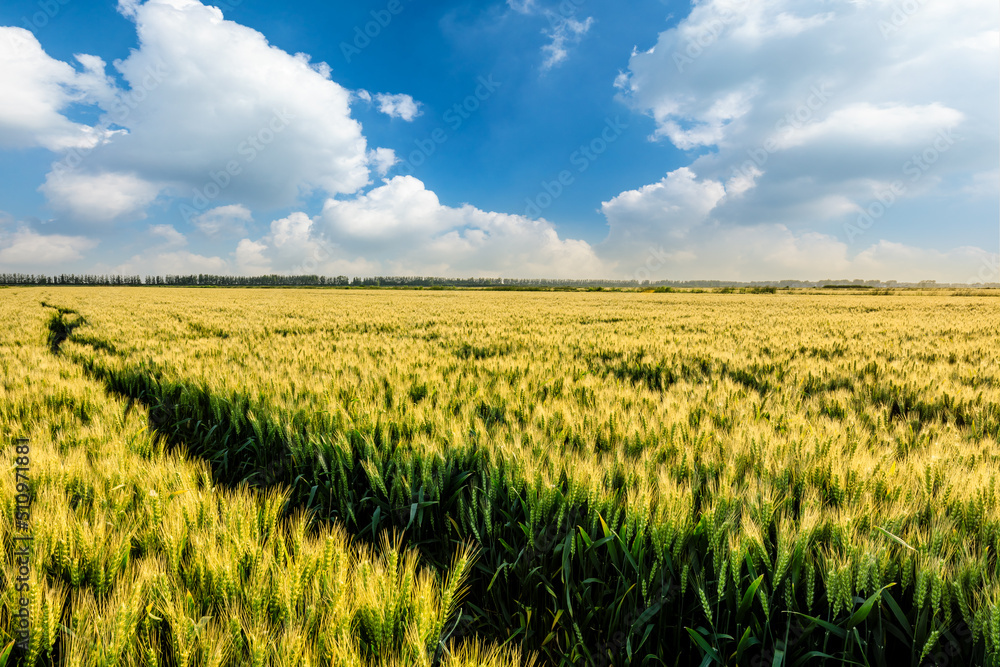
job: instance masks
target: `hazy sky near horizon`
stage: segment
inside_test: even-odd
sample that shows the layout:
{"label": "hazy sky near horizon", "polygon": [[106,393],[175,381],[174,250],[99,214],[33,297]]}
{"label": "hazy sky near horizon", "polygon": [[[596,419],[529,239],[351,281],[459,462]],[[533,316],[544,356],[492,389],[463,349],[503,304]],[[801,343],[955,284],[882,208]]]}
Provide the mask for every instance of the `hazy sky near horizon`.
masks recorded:
{"label": "hazy sky near horizon", "polygon": [[560,0],[302,2],[159,0],[5,0],[0,6],[0,272],[165,274],[266,273],[738,280],[856,278],[963,282],[996,281],[1000,236],[1000,5],[994,0],[705,0],[700,2]]}

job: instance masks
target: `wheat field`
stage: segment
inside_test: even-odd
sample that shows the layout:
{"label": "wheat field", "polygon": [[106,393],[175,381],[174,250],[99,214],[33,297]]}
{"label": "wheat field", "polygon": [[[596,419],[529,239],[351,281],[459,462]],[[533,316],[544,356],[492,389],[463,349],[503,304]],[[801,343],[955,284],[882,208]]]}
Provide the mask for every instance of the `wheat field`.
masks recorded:
{"label": "wheat field", "polygon": [[[31,645],[11,655],[24,664],[646,665],[771,664],[997,664],[1000,653],[1000,517],[996,485],[1000,464],[1000,303],[996,298],[941,292],[761,294],[419,290],[292,290],[38,287],[0,290],[4,329],[0,373],[0,421],[7,467],[13,471],[18,437],[31,443]],[[14,472],[0,482],[5,558],[0,641],[9,648],[15,640]]]}

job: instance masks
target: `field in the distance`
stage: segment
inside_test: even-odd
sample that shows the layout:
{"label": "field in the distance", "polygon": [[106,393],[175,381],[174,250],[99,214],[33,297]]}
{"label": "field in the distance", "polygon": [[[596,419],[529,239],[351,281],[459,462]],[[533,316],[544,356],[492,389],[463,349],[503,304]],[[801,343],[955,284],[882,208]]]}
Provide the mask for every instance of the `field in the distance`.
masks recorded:
{"label": "field in the distance", "polygon": [[[682,294],[40,287],[2,291],[5,320],[23,328],[3,356],[50,355],[26,374],[47,388],[33,400],[70,406],[71,417],[60,429],[38,427],[32,437],[51,440],[52,458],[99,457],[106,444],[88,422],[90,412],[118,409],[125,429],[131,410],[145,410],[150,442],[169,446],[140,453],[147,466],[209,465],[219,490],[247,483],[285,493],[284,513],[310,509],[315,531],[346,530],[361,545],[394,530],[440,573],[440,595],[447,595],[446,567],[467,543],[478,549],[460,611],[445,614],[448,627],[422,637],[432,661],[442,658],[441,643],[473,637],[521,646],[548,664],[839,664],[995,663],[1000,649],[1000,517],[996,485],[1000,462],[1000,299],[938,294]],[[184,583],[201,567],[191,618],[225,616],[223,581],[185,533],[173,568]],[[38,575],[73,591],[58,613],[71,619],[92,607],[73,605],[78,590],[108,596],[53,562],[56,541],[36,541]],[[363,612],[349,612],[344,631],[361,637],[357,655],[376,654]],[[291,617],[274,604],[262,626],[277,634]],[[157,634],[163,665],[177,660],[177,648]],[[127,524],[138,507],[126,504],[109,522]],[[10,377],[3,400],[13,406],[22,388]],[[59,381],[96,386],[76,399]],[[4,438],[16,432],[17,410],[5,411]],[[60,330],[69,336],[50,353],[45,336]],[[149,551],[140,538],[132,535],[133,562]],[[2,503],[12,507],[13,482],[4,479]],[[316,628],[305,624],[303,641],[317,643]],[[10,628],[11,598],[4,598],[3,623]],[[36,537],[51,531],[34,515]],[[182,508],[184,493],[162,501]],[[230,649],[230,664],[242,664],[242,654]],[[178,445],[194,463],[171,454]],[[403,621],[386,631],[406,635]],[[136,646],[151,646],[136,629]]]}

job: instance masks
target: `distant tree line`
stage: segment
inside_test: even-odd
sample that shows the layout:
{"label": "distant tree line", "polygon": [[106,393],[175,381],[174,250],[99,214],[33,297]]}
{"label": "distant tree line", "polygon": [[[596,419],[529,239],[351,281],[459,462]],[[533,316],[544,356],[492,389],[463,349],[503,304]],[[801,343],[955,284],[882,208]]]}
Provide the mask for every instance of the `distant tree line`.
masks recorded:
{"label": "distant tree line", "polygon": [[5,285],[84,285],[107,286],[135,286],[144,284],[141,276],[113,275],[115,274],[103,275],[89,274],[85,275],[65,274],[50,276],[40,274],[0,273],[0,284]]}
{"label": "distant tree line", "polygon": [[794,280],[742,282],[713,280],[672,281],[668,280],[652,281],[594,279],[586,280],[555,279],[479,278],[451,278],[408,276],[350,277],[346,276],[284,275],[240,276],[205,274],[150,276],[103,274],[62,274],[49,276],[42,274],[0,273],[0,285],[155,286],[282,287],[308,286],[462,288],[520,289],[599,288],[657,288],[661,291],[667,291],[671,288],[818,288],[843,288],[966,287],[970,285],[937,284],[933,281],[922,281],[918,283],[901,283],[894,281],[864,280],[826,280],[813,282]]}
{"label": "distant tree line", "polygon": [[574,287],[637,287],[640,283],[634,280],[613,280],[531,279],[501,278],[452,278],[405,276],[378,276],[363,278],[354,278],[351,282],[351,286],[370,287],[384,286],[389,287],[543,287],[569,286]]}
{"label": "distant tree line", "polygon": [[260,276],[238,276],[202,274],[189,275],[146,276],[145,285],[184,286],[218,286],[227,287],[234,286],[238,287],[245,286],[346,286],[350,284],[350,279],[346,276],[331,277],[312,275],[282,275],[272,274]]}
{"label": "distant tree line", "polygon": [[237,276],[204,274],[151,276],[141,277],[137,275],[132,276],[87,274],[86,275],[64,274],[49,276],[38,274],[0,273],[0,285],[83,285],[106,286],[278,286],[348,286],[351,281],[347,276],[329,277],[292,275]]}
{"label": "distant tree line", "polygon": [[486,278],[449,278],[406,276],[349,277],[345,276],[287,275],[240,276],[205,274],[150,276],[133,276],[89,274],[85,275],[65,274],[50,276],[38,274],[0,273],[0,285],[70,285],[125,286],[317,286],[394,287],[555,287],[563,286],[578,287],[637,287],[642,285],[636,280],[577,280]]}

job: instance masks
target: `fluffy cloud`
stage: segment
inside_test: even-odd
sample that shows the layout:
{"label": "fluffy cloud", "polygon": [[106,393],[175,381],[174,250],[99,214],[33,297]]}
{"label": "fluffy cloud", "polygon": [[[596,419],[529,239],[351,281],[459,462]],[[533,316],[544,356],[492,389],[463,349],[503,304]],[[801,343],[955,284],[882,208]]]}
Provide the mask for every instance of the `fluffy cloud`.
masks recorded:
{"label": "fluffy cloud", "polygon": [[325,227],[333,238],[364,248],[373,247],[383,248],[390,245],[406,247],[422,236],[436,234],[459,223],[456,209],[450,209],[441,206],[436,195],[426,189],[421,181],[411,176],[397,176],[381,186],[360,197],[345,201],[330,199],[325,203],[321,217]]}
{"label": "fluffy cloud", "polygon": [[174,228],[171,224],[150,225],[149,234],[155,238],[161,239],[160,245],[165,248],[174,248],[181,247],[187,244],[187,240],[185,236]]}
{"label": "fluffy cloud", "polygon": [[369,163],[376,171],[380,176],[384,176],[388,173],[389,169],[399,161],[395,153],[392,149],[380,148],[376,148],[368,153]]}
{"label": "fluffy cloud", "polygon": [[856,103],[834,110],[825,119],[804,125],[787,124],[771,136],[776,150],[781,150],[809,145],[815,147],[819,144],[862,147],[874,141],[884,146],[900,145],[912,147],[914,137],[928,137],[943,129],[950,130],[959,125],[964,119],[965,114],[937,103],[911,106],[889,104],[882,106],[876,106],[869,103]]}
{"label": "fluffy cloud", "polygon": [[961,247],[946,251],[919,248],[880,240],[852,255],[850,244],[831,235],[780,224],[736,224],[719,221],[713,215],[717,208],[742,193],[732,181],[728,184],[698,177],[687,167],[669,173],[661,182],[623,193],[601,206],[611,228],[607,240],[597,248],[603,258],[618,257],[618,278],[642,280],[682,279],[755,280],[856,278],[905,281],[980,282],[990,278],[978,275],[981,268],[991,266],[991,255],[980,248]]}
{"label": "fluffy cloud", "polygon": [[97,242],[82,236],[50,235],[40,234],[24,226],[9,234],[0,234],[0,265],[10,269],[51,271],[53,268],[82,258],[84,252],[96,246]]}
{"label": "fluffy cloud", "polygon": [[134,255],[124,262],[112,268],[110,272],[126,275],[186,275],[203,273],[207,274],[224,275],[229,274],[231,270],[228,262],[220,257],[202,255],[188,251],[176,250],[152,251],[142,254]]}
{"label": "fluffy cloud", "polygon": [[240,236],[246,233],[246,225],[252,221],[252,212],[243,205],[233,204],[213,208],[193,218],[192,223],[204,235],[211,238]]}
{"label": "fluffy cloud", "polygon": [[549,222],[512,215],[483,211],[469,205],[450,207],[441,204],[434,193],[426,189],[421,181],[409,176],[397,176],[362,196],[346,200],[328,199],[321,214],[314,219],[301,212],[272,222],[269,234],[259,240],[243,239],[236,250],[237,264],[243,272],[272,271],[303,273],[468,276],[514,276],[581,277],[607,274],[607,269],[586,242],[561,238]]}
{"label": "fluffy cloud", "polygon": [[107,133],[84,124],[72,122],[61,113],[73,104],[107,102],[113,97],[112,86],[103,73],[105,65],[101,59],[91,56],[75,56],[83,71],[48,56],[32,33],[18,27],[0,27],[0,98],[0,147],[17,148],[39,146],[52,150],[75,148],[91,148],[106,137]]}
{"label": "fluffy cloud", "polygon": [[[623,193],[603,205],[611,233],[600,249],[629,273],[636,262],[642,268],[651,251],[688,262],[683,275],[754,278],[803,276],[900,277],[971,279],[983,250],[923,251],[858,233],[852,226],[871,227],[870,210],[889,221],[905,207],[891,208],[898,202],[963,193],[951,214],[960,216],[963,205],[975,210],[975,197],[997,197],[997,186],[983,175],[997,171],[998,116],[995,94],[1000,52],[995,26],[1000,17],[995,1],[971,0],[955,3],[913,3],[910,11],[889,0],[837,1],[820,5],[806,0],[708,0],[695,4],[689,16],[660,34],[654,48],[632,54],[629,69],[616,80],[622,100],[655,119],[654,141],[668,141],[683,150],[696,151],[688,168],[673,171],[661,182]],[[667,259],[651,262],[676,277],[683,264]],[[995,229],[981,214],[967,216],[969,224]],[[831,237],[830,226],[841,227],[844,233]],[[818,224],[826,225],[824,234],[812,231]],[[912,224],[932,224],[919,216]]]}
{"label": "fluffy cloud", "polygon": [[996,2],[971,0],[955,3],[915,3],[909,14],[888,0],[840,1],[818,5],[807,0],[772,0],[752,4],[741,0],[710,0],[697,4],[677,26],[661,33],[653,49],[632,54],[629,71],[617,80],[625,101],[656,119],[654,139],[670,141],[679,148],[704,152],[691,165],[696,173],[722,182],[739,177],[747,187],[740,204],[733,197],[716,214],[730,221],[798,223],[805,214],[815,221],[844,215],[843,207],[828,208],[830,200],[853,202],[855,212],[887,183],[903,178],[906,162],[933,145],[939,131],[953,132],[954,142],[923,184],[935,181],[971,181],[977,173],[997,168],[998,117],[995,97],[982,91],[996,90],[998,49],[994,25],[1000,18]]}
{"label": "fluffy cloud", "polygon": [[55,210],[70,216],[75,220],[96,223],[109,223],[122,220],[145,218],[145,208],[155,200],[160,187],[131,173],[119,173],[113,172],[93,173],[82,171],[60,170],[49,173],[45,182],[39,189],[44,193]]}
{"label": "fluffy cloud", "polygon": [[378,110],[393,118],[400,118],[405,121],[410,122],[423,113],[419,109],[420,103],[415,101],[410,95],[404,94],[395,94],[379,93],[374,97],[378,104]]}
{"label": "fluffy cloud", "polygon": [[[65,152],[42,189],[55,209],[82,221],[107,222],[136,217],[160,194],[182,198],[189,205],[187,218],[227,201],[273,207],[292,205],[301,197],[317,191],[329,195],[355,192],[369,182],[369,155],[360,124],[350,116],[351,93],[330,79],[329,66],[311,63],[305,54],[291,55],[271,45],[258,31],[224,19],[220,10],[192,0],[153,0],[123,3],[119,8],[135,22],[140,46],[115,65],[127,88],[110,88],[102,60],[89,56],[77,56],[83,71],[47,57],[33,37],[13,28],[1,29],[23,38],[19,41],[0,40],[5,67],[0,76],[0,143],[11,144],[14,137]],[[69,103],[96,104],[104,113],[101,124],[93,127],[72,123],[61,113]],[[107,204],[95,201],[116,189],[123,194]],[[401,102],[399,114],[409,114],[411,109]],[[7,104],[10,94],[19,104]]]}
{"label": "fluffy cloud", "polygon": [[[420,114],[420,105],[409,96],[349,91],[331,80],[329,67],[272,47],[259,32],[223,19],[221,11],[192,0],[126,1],[120,2],[118,9],[135,23],[140,43],[125,60],[114,62],[125,87],[113,87],[99,58],[78,56],[79,69],[48,57],[30,34],[27,45],[12,46],[21,60],[0,81],[0,90],[18,89],[25,80],[33,82],[25,94],[36,100],[34,117],[0,116],[11,136],[25,136],[25,123],[36,122],[32,141],[63,153],[41,188],[53,209],[75,223],[110,224],[144,218],[151,204],[179,200],[188,223],[208,238],[242,237],[229,260],[184,250],[188,238],[173,225],[155,224],[146,230],[153,245],[116,267],[125,272],[297,272],[382,272],[582,276],[603,270],[588,243],[561,239],[550,223],[468,207],[446,207],[416,179],[401,176],[358,196],[346,198],[368,184],[369,168],[384,176],[398,159],[392,149],[368,149],[359,124],[349,116],[352,99],[376,103],[382,113],[410,122]],[[263,238],[246,238],[250,207],[281,208],[317,191],[329,197],[320,216],[297,212],[273,221]],[[553,38],[560,49],[587,31],[588,23],[561,16],[553,22]],[[74,103],[90,104],[103,111],[101,123],[92,127],[69,122],[63,114]],[[62,246],[83,250],[85,242]]]}
{"label": "fluffy cloud", "polygon": [[702,224],[708,215],[725,196],[725,188],[721,183],[710,181],[698,181],[694,172],[686,167],[670,173],[657,183],[645,186],[639,189],[624,192],[602,205],[602,210],[611,226],[606,245],[628,245],[631,252],[641,252],[644,248],[636,246],[656,237],[681,238],[693,227]]}
{"label": "fluffy cloud", "polygon": [[236,264],[240,272],[245,275],[265,275],[273,272],[270,260],[264,254],[268,248],[267,244],[260,242],[254,242],[249,239],[244,239],[239,242],[235,252]]}
{"label": "fluffy cloud", "polygon": [[358,254],[365,254],[377,249],[379,255],[388,257],[385,264],[393,273],[416,273],[440,275],[512,275],[570,277],[604,274],[606,269],[586,242],[560,238],[551,224],[543,220],[534,221],[522,216],[483,211],[467,204],[457,208],[442,205],[434,193],[426,189],[422,182],[410,176],[397,176],[364,196],[348,201],[328,200],[319,221],[326,236],[342,247]]}
{"label": "fluffy cloud", "polygon": [[329,262],[331,245],[322,238],[313,234],[313,221],[305,212],[295,212],[286,217],[273,221],[270,225],[270,233],[256,242],[249,239],[242,239],[236,248],[236,263],[240,271],[247,274],[280,272],[297,274],[308,273],[325,273],[330,269]]}
{"label": "fluffy cloud", "polygon": [[180,195],[204,189],[211,179],[234,162],[237,172],[224,187],[224,198],[249,203],[285,205],[294,203],[300,194],[319,189],[330,194],[354,192],[368,182],[366,143],[359,124],[350,117],[350,92],[329,79],[329,68],[312,64],[304,54],[291,55],[269,44],[261,33],[223,18],[220,10],[189,0],[152,0],[134,9],[141,47],[117,66],[133,90],[141,87],[151,72],[160,78],[123,121],[130,135],[107,145],[105,160],[133,165],[145,162],[150,179],[172,182]]}

